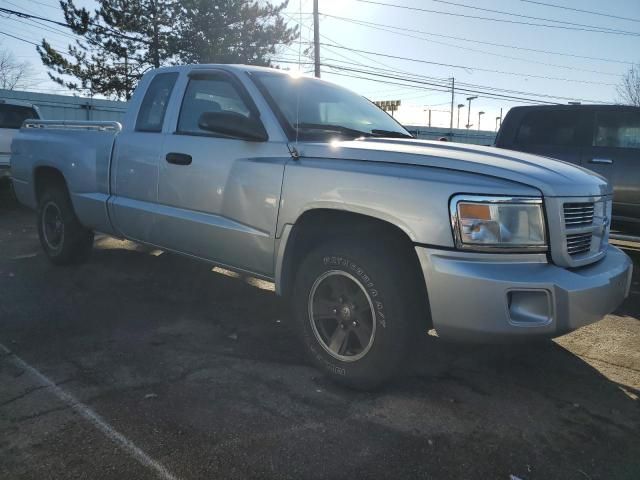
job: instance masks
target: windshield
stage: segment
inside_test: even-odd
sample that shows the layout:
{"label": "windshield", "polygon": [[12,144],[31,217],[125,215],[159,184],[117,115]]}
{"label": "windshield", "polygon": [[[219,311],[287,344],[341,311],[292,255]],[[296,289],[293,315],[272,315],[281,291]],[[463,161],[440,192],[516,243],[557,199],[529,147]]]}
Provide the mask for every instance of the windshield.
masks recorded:
{"label": "windshield", "polygon": [[254,76],[259,87],[271,105],[290,138],[304,140],[314,140],[337,136],[353,138],[365,136],[413,138],[399,123],[368,100],[342,87],[314,79],[300,77],[296,78],[283,73],[259,73]]}

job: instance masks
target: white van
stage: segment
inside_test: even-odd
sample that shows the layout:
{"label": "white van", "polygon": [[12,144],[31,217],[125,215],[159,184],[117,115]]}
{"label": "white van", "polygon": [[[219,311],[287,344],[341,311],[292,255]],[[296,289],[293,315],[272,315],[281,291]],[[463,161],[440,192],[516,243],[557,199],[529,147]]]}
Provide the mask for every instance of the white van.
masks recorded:
{"label": "white van", "polygon": [[34,105],[30,103],[11,99],[0,99],[0,179],[10,176],[10,163],[11,143],[14,137],[21,127],[24,120],[29,119],[40,119],[41,117],[38,108]]}

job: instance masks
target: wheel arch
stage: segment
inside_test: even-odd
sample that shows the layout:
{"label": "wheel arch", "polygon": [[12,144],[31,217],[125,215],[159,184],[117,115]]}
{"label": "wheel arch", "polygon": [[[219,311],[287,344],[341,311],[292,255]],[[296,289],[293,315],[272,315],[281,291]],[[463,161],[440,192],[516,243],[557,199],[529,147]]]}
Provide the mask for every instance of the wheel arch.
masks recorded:
{"label": "wheel arch", "polygon": [[406,255],[414,267],[413,273],[425,300],[425,305],[428,309],[428,304],[425,279],[414,246],[414,241],[411,237],[409,232],[388,220],[357,212],[327,208],[314,208],[306,211],[297,218],[294,224],[285,225],[280,238],[280,244],[276,252],[276,263],[275,274],[276,292],[283,297],[288,297],[291,293],[297,271],[296,267],[302,261],[304,254],[323,242],[342,235],[363,237],[363,241],[393,241],[400,247],[398,253]]}
{"label": "wheel arch", "polygon": [[40,199],[46,188],[52,185],[63,187],[67,194],[69,194],[68,186],[65,178],[62,172],[57,168],[49,166],[40,166],[35,168],[33,174],[33,179],[34,197],[37,205],[39,203]]}

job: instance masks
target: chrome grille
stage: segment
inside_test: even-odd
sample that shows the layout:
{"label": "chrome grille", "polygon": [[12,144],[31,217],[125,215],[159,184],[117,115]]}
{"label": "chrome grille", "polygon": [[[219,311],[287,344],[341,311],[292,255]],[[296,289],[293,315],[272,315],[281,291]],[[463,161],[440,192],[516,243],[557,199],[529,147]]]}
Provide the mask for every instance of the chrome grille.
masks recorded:
{"label": "chrome grille", "polygon": [[585,253],[590,252],[591,248],[592,237],[592,233],[588,233],[570,234],[566,236],[567,252],[569,255],[573,256]]}
{"label": "chrome grille", "polygon": [[559,265],[570,267],[578,267],[592,263],[602,258],[606,253],[608,243],[609,227],[611,212],[611,196],[601,196],[569,197],[550,197],[545,200],[545,204],[551,239],[551,254],[554,262]]}
{"label": "chrome grille", "polygon": [[591,225],[593,222],[595,207],[594,203],[590,202],[583,203],[566,203],[563,208],[565,225],[568,228]]}

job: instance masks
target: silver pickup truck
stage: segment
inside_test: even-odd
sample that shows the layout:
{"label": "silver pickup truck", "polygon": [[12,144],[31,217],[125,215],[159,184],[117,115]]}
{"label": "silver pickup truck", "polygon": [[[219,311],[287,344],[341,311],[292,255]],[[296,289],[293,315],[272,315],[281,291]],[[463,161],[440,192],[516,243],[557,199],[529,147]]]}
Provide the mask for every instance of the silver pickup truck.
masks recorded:
{"label": "silver pickup truck", "polygon": [[43,249],[54,264],[68,264],[88,259],[95,231],[157,247],[275,282],[276,292],[290,300],[294,320],[312,361],[334,379],[355,387],[373,387],[387,380],[401,364],[415,339],[432,328],[440,338],[483,340],[556,336],[595,321],[615,309],[628,294],[632,269],[628,256],[608,243],[612,190],[603,178],[568,163],[507,150],[413,139],[403,127],[364,98],[330,83],[263,68],[226,65],[165,67],[145,74],[132,99],[123,123],[27,121],[13,142],[11,164],[17,198],[37,211],[37,224]]}

